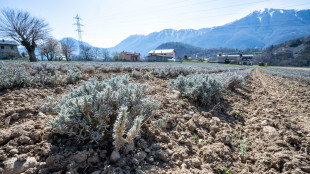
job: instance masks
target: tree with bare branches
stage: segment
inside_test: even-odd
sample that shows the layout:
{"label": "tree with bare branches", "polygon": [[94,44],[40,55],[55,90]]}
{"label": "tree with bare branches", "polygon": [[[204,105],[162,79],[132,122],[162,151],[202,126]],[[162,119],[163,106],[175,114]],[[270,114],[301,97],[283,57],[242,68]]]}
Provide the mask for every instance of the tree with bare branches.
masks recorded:
{"label": "tree with bare branches", "polygon": [[62,41],[60,41],[62,49],[62,52],[65,56],[67,61],[70,61],[71,59],[71,58],[73,51],[75,51],[76,50],[75,41],[69,38],[67,38],[63,39]]}
{"label": "tree with bare branches", "polygon": [[101,53],[103,57],[104,62],[105,61],[108,61],[110,57],[110,54],[108,50],[109,49],[103,48],[101,50],[102,53]]}
{"label": "tree with bare branches", "polygon": [[94,57],[93,51],[91,46],[85,45],[86,44],[81,44],[80,47],[80,57],[84,60],[89,61],[93,59]]}
{"label": "tree with bare branches", "polygon": [[114,51],[113,53],[112,51],[112,56],[114,61],[120,61],[120,53],[116,51]]}
{"label": "tree with bare branches", "polygon": [[37,46],[37,41],[44,39],[47,35],[49,31],[48,24],[42,19],[30,16],[29,12],[13,9],[2,9],[0,15],[0,34],[5,37],[9,37],[13,39],[18,42],[26,48],[29,55],[30,59],[31,62],[35,62],[37,60],[35,54],[35,50]]}
{"label": "tree with bare branches", "polygon": [[92,50],[94,59],[98,60],[96,59],[101,58],[102,58],[102,54],[101,53],[100,48],[96,47],[93,47]]}
{"label": "tree with bare branches", "polygon": [[56,60],[57,58],[61,57],[61,51],[62,51],[60,42],[56,39],[52,38],[49,38],[45,40],[40,44],[39,45],[40,54],[45,56],[46,57],[48,61]]}

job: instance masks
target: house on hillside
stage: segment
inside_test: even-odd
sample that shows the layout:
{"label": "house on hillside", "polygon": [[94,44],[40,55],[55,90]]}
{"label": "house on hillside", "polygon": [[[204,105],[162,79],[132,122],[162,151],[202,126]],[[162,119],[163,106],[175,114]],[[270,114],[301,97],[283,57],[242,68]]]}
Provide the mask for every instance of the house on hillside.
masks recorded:
{"label": "house on hillside", "polygon": [[176,51],[173,49],[162,49],[160,50],[152,50],[149,52],[147,57],[148,61],[166,62],[168,62],[170,58],[171,59],[175,59],[175,57]]}
{"label": "house on hillside", "polygon": [[140,53],[130,52],[123,52],[125,51],[121,52],[121,55],[125,61],[140,61]]}
{"label": "house on hillside", "polygon": [[220,63],[234,64],[245,65],[253,65],[253,55],[244,55],[240,54],[236,55],[224,55],[221,54],[217,55],[217,62]]}
{"label": "house on hillside", "polygon": [[19,51],[17,47],[18,45],[18,43],[14,41],[8,41],[3,39],[1,40],[0,41],[0,59],[6,59],[17,58],[21,57],[19,53]]}

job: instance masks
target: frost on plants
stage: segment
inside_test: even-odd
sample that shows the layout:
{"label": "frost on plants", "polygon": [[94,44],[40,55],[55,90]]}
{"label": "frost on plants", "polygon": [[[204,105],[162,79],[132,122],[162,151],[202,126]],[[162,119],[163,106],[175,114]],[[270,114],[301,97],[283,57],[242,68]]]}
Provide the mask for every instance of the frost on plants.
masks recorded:
{"label": "frost on plants", "polygon": [[64,95],[53,108],[53,110],[59,113],[57,118],[50,120],[49,124],[52,128],[53,132],[72,137],[79,142],[94,142],[98,143],[103,140],[108,140],[113,139],[113,143],[117,151],[125,143],[133,141],[136,136],[138,135],[143,121],[152,116],[154,110],[158,108],[158,104],[153,102],[151,98],[146,96],[147,85],[129,83],[129,75],[119,76],[112,75],[112,78],[99,82],[94,79],[92,79],[76,89],[72,90],[68,95]]}
{"label": "frost on plants", "polygon": [[182,96],[187,98],[193,101],[199,103],[197,104],[208,106],[219,102],[221,98],[221,96],[223,89],[221,83],[217,81],[217,80],[206,74],[191,74],[187,76],[181,76],[183,75],[178,76],[176,80],[170,82],[170,87],[173,89],[178,90],[180,91]]}

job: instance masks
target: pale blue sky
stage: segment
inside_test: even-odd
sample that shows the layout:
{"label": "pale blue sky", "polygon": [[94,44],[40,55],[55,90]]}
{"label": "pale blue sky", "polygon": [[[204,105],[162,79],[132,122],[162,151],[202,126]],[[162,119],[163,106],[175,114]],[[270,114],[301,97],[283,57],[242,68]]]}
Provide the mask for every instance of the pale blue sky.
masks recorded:
{"label": "pale blue sky", "polygon": [[0,8],[16,8],[29,11],[32,15],[43,18],[47,21],[52,29],[52,34],[55,38],[60,39],[64,37],[72,37],[77,39],[77,34],[73,25],[74,21],[73,17],[78,13],[82,19],[84,33],[82,35],[83,41],[87,42],[94,46],[101,47],[110,47],[114,46],[130,35],[137,34],[147,34],[169,28],[176,29],[196,29],[222,25],[241,18],[254,11],[266,8],[287,9],[310,9],[310,0],[258,0],[205,0],[0,0]]}

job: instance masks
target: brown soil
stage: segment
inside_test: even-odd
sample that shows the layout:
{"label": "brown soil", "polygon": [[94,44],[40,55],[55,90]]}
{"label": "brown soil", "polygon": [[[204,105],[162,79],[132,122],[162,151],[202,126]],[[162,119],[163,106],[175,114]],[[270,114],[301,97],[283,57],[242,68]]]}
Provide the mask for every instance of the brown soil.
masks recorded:
{"label": "brown soil", "polygon": [[[57,97],[68,92],[67,86],[40,88],[27,88],[4,91],[0,93],[0,173],[51,173],[55,172],[64,173],[68,172],[73,173],[215,173],[226,168],[231,173],[310,173],[310,85],[284,78],[268,75],[255,68],[246,86],[233,91],[227,91],[222,102],[211,108],[202,108],[179,96],[179,91],[169,91],[169,79],[162,79],[154,78],[150,80],[142,79],[132,79],[136,82],[150,84],[149,94],[157,101],[161,103],[161,108],[157,112],[155,118],[163,117],[166,113],[170,114],[167,127],[161,131],[151,129],[150,122],[144,125],[144,130],[134,143],[126,146],[121,151],[121,159],[114,163],[110,161],[111,152],[105,150],[105,147],[87,145],[79,147],[64,141],[59,137],[51,134],[46,124],[51,119],[57,116],[41,111],[39,102],[49,96]],[[241,153],[240,148],[240,141],[246,139],[246,150]],[[103,78],[109,74],[102,74]]]}

